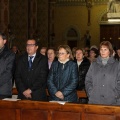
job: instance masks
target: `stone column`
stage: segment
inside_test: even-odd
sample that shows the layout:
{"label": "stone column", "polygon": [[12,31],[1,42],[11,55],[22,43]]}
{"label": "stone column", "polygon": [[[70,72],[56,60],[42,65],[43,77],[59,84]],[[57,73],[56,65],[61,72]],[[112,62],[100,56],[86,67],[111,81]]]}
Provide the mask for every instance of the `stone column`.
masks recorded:
{"label": "stone column", "polygon": [[0,12],[0,31],[7,33],[8,33],[8,29],[9,19],[9,0],[0,0],[0,9],[1,7]]}
{"label": "stone column", "polygon": [[33,35],[35,32],[37,28],[37,0],[31,0],[27,2],[31,2],[29,4],[29,10],[28,17],[29,15],[28,20],[28,26],[29,36],[33,36]]}

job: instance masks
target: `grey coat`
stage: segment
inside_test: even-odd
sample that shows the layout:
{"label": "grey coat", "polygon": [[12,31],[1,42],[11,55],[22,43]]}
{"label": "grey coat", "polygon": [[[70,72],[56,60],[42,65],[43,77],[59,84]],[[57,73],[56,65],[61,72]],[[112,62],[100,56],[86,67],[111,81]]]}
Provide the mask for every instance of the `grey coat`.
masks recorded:
{"label": "grey coat", "polygon": [[119,62],[117,61],[112,57],[110,57],[106,65],[103,65],[102,62],[101,57],[99,56],[96,61],[92,63],[90,67],[86,76],[85,83],[87,94],[89,99],[89,103],[92,104],[99,104],[114,105],[119,104],[119,96],[120,90],[119,92],[120,86],[119,84],[120,80],[119,73],[120,75],[119,68],[120,70]]}
{"label": "grey coat", "polygon": [[5,46],[4,50],[0,53],[0,96],[11,96],[12,94],[12,83],[13,71],[15,56],[16,55],[9,50],[7,50],[9,49]]}

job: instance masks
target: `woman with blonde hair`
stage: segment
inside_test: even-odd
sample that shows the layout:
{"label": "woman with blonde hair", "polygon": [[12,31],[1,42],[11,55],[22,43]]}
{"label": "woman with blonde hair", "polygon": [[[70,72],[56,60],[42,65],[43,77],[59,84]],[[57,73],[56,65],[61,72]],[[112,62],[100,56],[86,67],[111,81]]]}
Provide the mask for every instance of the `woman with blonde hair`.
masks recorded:
{"label": "woman with blonde hair", "polygon": [[71,50],[69,46],[67,45],[62,45],[58,47],[58,61],[56,61],[52,64],[48,77],[47,86],[48,84],[48,90],[50,94],[50,100],[61,101],[73,102],[77,102],[78,100],[76,88],[78,84],[78,71],[77,64],[72,60],[73,58]]}

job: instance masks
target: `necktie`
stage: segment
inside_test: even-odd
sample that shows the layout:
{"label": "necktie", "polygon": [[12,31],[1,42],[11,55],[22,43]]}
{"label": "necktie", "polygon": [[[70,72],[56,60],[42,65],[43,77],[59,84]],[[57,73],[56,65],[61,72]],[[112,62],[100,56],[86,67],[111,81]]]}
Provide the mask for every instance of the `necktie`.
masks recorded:
{"label": "necktie", "polygon": [[29,56],[29,62],[28,60],[29,64],[29,69],[31,69],[32,63],[32,58],[35,56]]}

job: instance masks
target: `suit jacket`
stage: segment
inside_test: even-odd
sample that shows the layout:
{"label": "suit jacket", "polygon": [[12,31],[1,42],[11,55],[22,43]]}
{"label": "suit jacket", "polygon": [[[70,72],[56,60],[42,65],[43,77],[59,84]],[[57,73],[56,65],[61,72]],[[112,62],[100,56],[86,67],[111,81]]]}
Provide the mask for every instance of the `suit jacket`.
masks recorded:
{"label": "suit jacket", "polygon": [[47,58],[39,53],[36,53],[36,55],[33,62],[32,67],[29,71],[28,62],[28,54],[26,53],[25,55],[21,56],[21,57],[18,62],[15,75],[16,86],[18,91],[18,98],[21,99],[27,99],[23,94],[24,91],[28,89],[28,88],[32,90],[32,95],[31,93],[32,97],[31,100],[46,100],[47,97],[46,92],[46,84],[48,71],[48,67]]}

